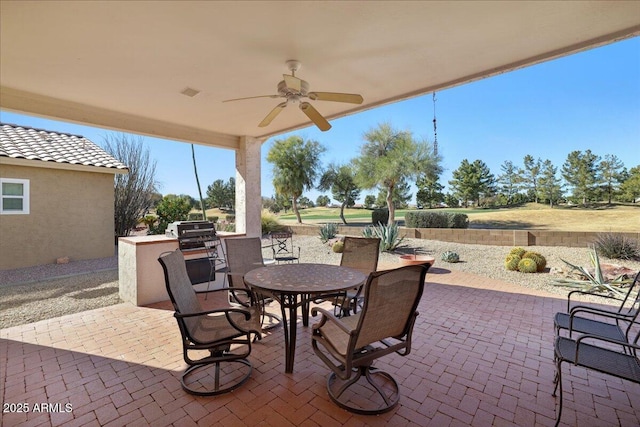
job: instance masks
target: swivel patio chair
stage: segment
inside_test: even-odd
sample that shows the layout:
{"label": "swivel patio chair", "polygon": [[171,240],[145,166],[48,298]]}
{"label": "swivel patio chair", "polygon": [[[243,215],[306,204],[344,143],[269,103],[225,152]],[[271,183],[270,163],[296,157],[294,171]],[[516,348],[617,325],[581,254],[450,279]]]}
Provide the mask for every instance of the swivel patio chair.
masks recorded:
{"label": "swivel patio chair", "polygon": [[[413,327],[418,314],[417,309],[424,287],[425,276],[429,265],[414,265],[382,272],[375,272],[370,275],[364,288],[364,303],[361,311],[351,316],[338,318],[328,311],[314,306],[311,313],[315,316],[319,311],[322,315],[319,322],[313,326],[312,345],[314,352],[331,370],[327,383],[328,395],[337,405],[352,412],[363,414],[379,414],[390,410],[396,406],[399,401],[399,386],[391,375],[372,367],[373,362],[381,357],[394,352],[404,357],[410,353]],[[366,381],[360,381],[363,377]]]}
{"label": "swivel patio chair", "polygon": [[[371,273],[376,271],[379,257],[380,238],[367,238],[345,237],[343,250],[340,265],[358,270],[368,276]],[[362,285],[359,288],[347,291],[345,296],[336,298],[334,302],[335,308],[333,313],[337,316],[349,316],[352,309],[355,314],[358,308],[358,305],[362,303]]]}
{"label": "swivel patio chair", "polygon": [[182,336],[183,352],[183,359],[189,366],[181,376],[182,388],[189,393],[202,396],[216,395],[233,390],[245,382],[251,374],[252,366],[247,359],[251,351],[252,334],[260,337],[259,312],[254,308],[243,307],[229,303],[228,289],[220,289],[207,292],[224,293],[223,298],[215,300],[220,302],[215,309],[204,310],[189,279],[183,254],[178,250],[161,254],[158,260],[163,268],[166,288],[174,308],[174,314]]}
{"label": "swivel patio chair", "polygon": [[[265,306],[274,300],[268,295],[253,292],[244,281],[244,275],[254,269],[265,266],[262,254],[261,239],[257,237],[253,238],[231,238],[225,239],[228,282],[236,301],[245,306],[256,306],[259,308],[263,325],[265,329],[275,326],[281,322],[278,317],[266,312]],[[247,298],[246,292],[250,292],[250,298]],[[266,318],[270,319],[269,323],[265,324]],[[242,291],[236,296],[236,290]]]}
{"label": "swivel patio chair", "polygon": [[[623,341],[590,335],[582,335],[577,340],[561,336],[556,337],[554,349],[554,355],[556,366],[555,386],[552,395],[556,397],[556,390],[560,389],[559,405],[556,417],[556,427],[560,424],[563,406],[562,363],[566,362],[636,383],[640,383],[640,358],[638,357],[640,349],[640,330],[628,341]],[[634,323],[636,328],[640,326],[635,318]],[[585,379],[581,378],[580,383],[584,383]]]}
{"label": "swivel patio chair", "polygon": [[282,231],[278,232],[270,232],[271,242],[271,246],[273,253],[273,257],[278,264],[283,263],[292,263],[296,262],[299,263],[300,257],[300,253],[301,247],[293,245],[293,233],[290,231]]}
{"label": "swivel patio chair", "polygon": [[554,325],[558,336],[561,330],[567,330],[570,338],[576,332],[621,341],[628,341],[632,326],[640,314],[640,272],[638,272],[625,295],[623,299],[605,296],[603,297],[621,301],[618,308],[609,310],[598,307],[582,304],[571,306],[571,296],[578,294],[589,294],[581,291],[570,292],[568,296],[568,313],[557,312],[554,317]]}

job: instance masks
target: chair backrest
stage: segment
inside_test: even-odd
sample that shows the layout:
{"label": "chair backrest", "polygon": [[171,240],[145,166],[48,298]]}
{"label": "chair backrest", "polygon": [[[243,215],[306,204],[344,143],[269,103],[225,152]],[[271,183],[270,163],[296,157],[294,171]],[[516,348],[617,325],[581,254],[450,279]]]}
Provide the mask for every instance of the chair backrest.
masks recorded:
{"label": "chair backrest", "polygon": [[410,333],[417,315],[417,308],[423,292],[425,277],[429,264],[424,265],[415,265],[403,267],[393,270],[372,273],[368,279],[365,288],[364,302],[357,328],[357,337],[355,349],[357,349],[389,337],[401,339]]}
{"label": "chair backrest", "polygon": [[[181,251],[178,249],[174,251],[161,254],[158,260],[163,268],[166,288],[174,308],[175,312],[184,314],[201,312],[202,308],[187,273],[185,259]],[[186,332],[193,332],[199,323],[197,316],[192,318],[178,319],[179,324],[183,321],[186,328]]]}
{"label": "chair backrest", "polygon": [[342,255],[340,265],[356,269],[367,275],[377,270],[379,256],[380,238],[368,238],[344,237],[344,246]]}
{"label": "chair backrest", "polygon": [[274,254],[276,258],[280,256],[289,255],[293,254],[293,245],[292,232],[288,231],[280,231],[276,232],[271,232],[270,234],[272,247]]}
{"label": "chair backrest", "polygon": [[229,276],[231,285],[244,288],[244,283],[241,279],[246,273],[254,269],[264,266],[262,254],[261,239],[257,237],[253,238],[229,238],[225,239],[227,263]]}

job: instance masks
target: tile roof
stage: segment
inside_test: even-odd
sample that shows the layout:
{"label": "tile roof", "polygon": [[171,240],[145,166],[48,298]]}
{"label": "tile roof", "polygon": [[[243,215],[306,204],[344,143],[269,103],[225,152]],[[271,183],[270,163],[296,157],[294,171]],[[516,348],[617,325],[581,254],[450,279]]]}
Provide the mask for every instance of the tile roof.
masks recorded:
{"label": "tile roof", "polygon": [[96,144],[83,136],[56,132],[10,124],[0,123],[0,157],[7,157],[19,159],[23,159],[107,168],[122,170],[127,170],[128,167],[113,157]]}

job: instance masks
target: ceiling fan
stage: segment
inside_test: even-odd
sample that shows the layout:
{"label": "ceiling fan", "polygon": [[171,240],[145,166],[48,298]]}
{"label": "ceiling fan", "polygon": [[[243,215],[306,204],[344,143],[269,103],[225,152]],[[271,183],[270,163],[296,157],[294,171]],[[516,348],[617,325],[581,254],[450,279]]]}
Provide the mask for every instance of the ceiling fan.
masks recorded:
{"label": "ceiling fan", "polygon": [[363,100],[362,96],[358,94],[353,94],[329,92],[309,92],[309,83],[295,76],[295,74],[301,67],[301,62],[294,60],[288,60],[286,64],[292,75],[283,74],[283,80],[278,83],[277,90],[278,94],[255,96],[225,100],[225,102],[259,98],[285,98],[286,100],[278,105],[268,113],[266,117],[259,123],[259,127],[267,127],[285,107],[290,103],[298,103],[300,108],[308,117],[321,131],[327,131],[332,127],[327,120],[308,102],[302,100],[307,97],[311,100],[330,101],[357,104],[361,104]]}

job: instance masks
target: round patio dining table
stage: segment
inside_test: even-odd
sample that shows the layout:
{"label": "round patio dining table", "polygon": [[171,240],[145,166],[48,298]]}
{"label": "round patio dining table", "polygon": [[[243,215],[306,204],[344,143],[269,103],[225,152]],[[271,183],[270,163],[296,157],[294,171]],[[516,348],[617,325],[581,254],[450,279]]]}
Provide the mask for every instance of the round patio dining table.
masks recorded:
{"label": "round patio dining table", "polygon": [[[367,277],[364,273],[350,268],[325,264],[301,263],[297,264],[283,264],[258,268],[250,271],[244,276],[244,280],[252,289],[269,294],[278,301],[281,307],[285,340],[285,373],[292,373],[295,355],[297,324],[297,307],[302,307],[303,325],[308,327],[309,303],[310,299],[317,296],[336,293],[356,287],[364,283]],[[289,315],[287,320],[287,310]]]}

